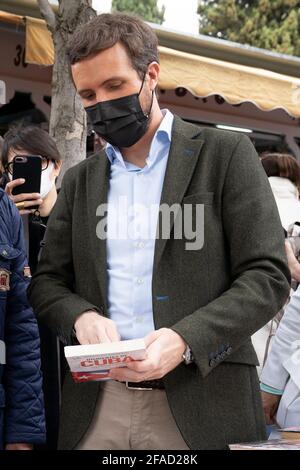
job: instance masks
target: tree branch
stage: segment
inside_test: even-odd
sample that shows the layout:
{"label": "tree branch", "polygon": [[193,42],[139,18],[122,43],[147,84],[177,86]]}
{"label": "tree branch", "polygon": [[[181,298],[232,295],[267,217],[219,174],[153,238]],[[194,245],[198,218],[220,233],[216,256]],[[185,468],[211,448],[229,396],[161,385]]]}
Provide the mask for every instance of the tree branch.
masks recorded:
{"label": "tree branch", "polygon": [[48,0],[37,0],[40,10],[42,16],[45,20],[48,26],[52,33],[54,32],[56,25],[56,18],[55,14],[50,5]]}

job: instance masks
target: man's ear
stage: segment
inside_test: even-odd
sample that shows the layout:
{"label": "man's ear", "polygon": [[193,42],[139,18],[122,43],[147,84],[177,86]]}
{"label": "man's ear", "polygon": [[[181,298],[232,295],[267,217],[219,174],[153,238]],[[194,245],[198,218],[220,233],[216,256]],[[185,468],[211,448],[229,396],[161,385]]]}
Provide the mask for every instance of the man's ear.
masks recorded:
{"label": "man's ear", "polygon": [[159,74],[160,70],[160,65],[156,62],[151,62],[148,67],[149,85],[151,90],[154,90],[156,87],[158,83]]}

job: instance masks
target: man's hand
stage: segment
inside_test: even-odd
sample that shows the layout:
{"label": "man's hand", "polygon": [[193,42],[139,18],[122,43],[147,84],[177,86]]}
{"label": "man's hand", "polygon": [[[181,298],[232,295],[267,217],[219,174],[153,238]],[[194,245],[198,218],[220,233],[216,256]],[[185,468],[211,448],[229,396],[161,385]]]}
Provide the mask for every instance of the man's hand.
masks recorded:
{"label": "man's hand", "polygon": [[116,324],[111,320],[100,315],[96,312],[91,310],[83,313],[78,317],[74,325],[75,330],[77,338],[80,344],[93,344],[120,341],[120,336],[117,330]]}
{"label": "man's hand", "polygon": [[262,391],[261,394],[263,406],[266,422],[266,424],[270,425],[272,424],[276,424],[275,416],[278,408],[281,397],[281,395],[278,395],[272,394]]}
{"label": "man's hand", "polygon": [[127,367],[121,368],[115,368],[111,370],[109,377],[118,381],[138,382],[159,379],[163,377],[172,370],[176,368],[183,360],[182,356],[187,346],[183,338],[171,329],[163,328],[149,334],[145,339],[147,350],[147,358],[142,361],[136,361],[128,363]]}
{"label": "man's hand", "polygon": [[21,450],[33,450],[33,446],[32,444],[24,443],[14,443],[12,444],[6,444],[5,449],[6,450],[10,450],[14,451]]}
{"label": "man's hand", "polygon": [[15,196],[11,193],[15,187],[22,185],[25,181],[25,179],[17,179],[10,182],[6,184],[5,191],[11,200],[16,204],[21,202],[24,203],[24,209],[19,211],[20,215],[30,214],[34,211],[33,206],[40,206],[43,202],[39,193],[23,193]]}

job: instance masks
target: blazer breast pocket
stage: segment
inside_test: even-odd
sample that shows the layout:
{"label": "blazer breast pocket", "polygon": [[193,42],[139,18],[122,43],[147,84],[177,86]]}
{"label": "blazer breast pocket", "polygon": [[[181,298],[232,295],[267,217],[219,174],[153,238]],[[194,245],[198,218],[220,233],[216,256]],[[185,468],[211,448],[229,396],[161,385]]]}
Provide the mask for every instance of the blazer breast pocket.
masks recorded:
{"label": "blazer breast pocket", "polygon": [[182,204],[197,204],[212,205],[214,200],[214,192],[196,192],[198,193],[189,194],[184,197],[182,201]]}

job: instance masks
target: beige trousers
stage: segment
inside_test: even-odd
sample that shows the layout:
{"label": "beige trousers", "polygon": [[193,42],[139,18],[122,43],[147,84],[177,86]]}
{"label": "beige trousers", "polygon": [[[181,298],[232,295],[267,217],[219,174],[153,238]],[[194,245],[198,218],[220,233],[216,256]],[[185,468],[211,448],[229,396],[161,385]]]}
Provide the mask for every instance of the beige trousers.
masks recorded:
{"label": "beige trousers", "polygon": [[114,381],[108,381],[101,384],[102,389],[91,424],[86,433],[75,449],[80,450],[189,450],[176,424],[169,407],[165,390],[131,390],[126,388],[125,384]]}

